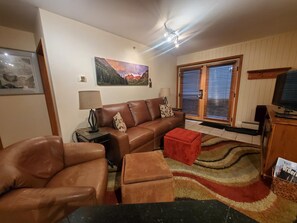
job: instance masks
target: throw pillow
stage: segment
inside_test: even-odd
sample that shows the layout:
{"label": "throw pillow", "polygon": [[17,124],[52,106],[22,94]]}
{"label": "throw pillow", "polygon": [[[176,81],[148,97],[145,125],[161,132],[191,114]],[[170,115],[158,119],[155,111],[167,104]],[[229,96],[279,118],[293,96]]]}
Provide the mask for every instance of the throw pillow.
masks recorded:
{"label": "throw pillow", "polygon": [[171,117],[174,116],[173,110],[172,109],[170,105],[166,105],[160,104],[160,110],[162,119],[163,118],[167,117]]}
{"label": "throw pillow", "polygon": [[113,124],[114,128],[122,132],[126,132],[127,130],[126,124],[125,123],[119,112],[117,112],[115,116],[113,118]]}

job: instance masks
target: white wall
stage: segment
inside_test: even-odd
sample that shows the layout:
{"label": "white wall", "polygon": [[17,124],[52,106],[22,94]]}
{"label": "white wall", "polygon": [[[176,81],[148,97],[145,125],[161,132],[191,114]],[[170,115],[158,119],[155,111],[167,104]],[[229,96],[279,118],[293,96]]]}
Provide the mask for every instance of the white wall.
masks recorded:
{"label": "white wall", "polygon": [[177,63],[178,65],[225,57],[243,54],[243,63],[239,93],[236,121],[236,125],[239,127],[242,121],[253,121],[256,107],[258,105],[271,104],[275,83],[275,79],[247,80],[248,75],[246,71],[251,70],[285,67],[291,67],[297,69],[297,31],[287,33],[235,44],[181,56],[177,58]]}
{"label": "white wall", "polygon": [[[2,141],[4,147],[20,140],[36,136],[45,135],[51,135],[51,130],[47,110],[44,95],[22,95],[4,96],[0,96],[0,134]],[[26,32],[5,27],[0,26],[0,47],[30,51],[35,51],[36,47],[33,33]]]}
{"label": "white wall", "polygon": [[[148,48],[140,44],[132,41],[75,21],[40,9],[40,16],[49,68],[54,89],[63,139],[65,142],[71,140],[71,135],[76,128],[81,127],[88,126],[87,121],[88,111],[80,111],[78,108],[78,91],[89,89],[100,90],[103,104],[107,104],[123,102],[130,100],[144,99],[158,97],[159,90],[163,87],[170,87],[172,92],[175,92],[176,84],[176,58],[170,55],[154,58],[152,54],[148,55],[143,52]],[[147,86],[97,86],[96,81],[94,57],[100,57],[140,64],[149,65],[149,75],[152,80],[153,85],[152,89]],[[88,78],[86,83],[78,82],[79,76],[83,74]],[[175,105],[175,94],[169,98],[171,104]]]}

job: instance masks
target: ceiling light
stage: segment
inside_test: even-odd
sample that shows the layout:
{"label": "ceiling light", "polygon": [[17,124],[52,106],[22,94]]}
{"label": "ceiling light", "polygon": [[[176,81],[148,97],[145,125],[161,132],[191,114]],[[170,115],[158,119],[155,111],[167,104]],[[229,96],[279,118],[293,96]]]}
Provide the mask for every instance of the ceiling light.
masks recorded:
{"label": "ceiling light", "polygon": [[166,37],[168,42],[172,42],[174,43],[176,48],[180,47],[179,46],[179,32],[177,30],[173,30],[167,27],[165,22],[164,24],[165,30],[166,32],[164,33],[164,37]]}

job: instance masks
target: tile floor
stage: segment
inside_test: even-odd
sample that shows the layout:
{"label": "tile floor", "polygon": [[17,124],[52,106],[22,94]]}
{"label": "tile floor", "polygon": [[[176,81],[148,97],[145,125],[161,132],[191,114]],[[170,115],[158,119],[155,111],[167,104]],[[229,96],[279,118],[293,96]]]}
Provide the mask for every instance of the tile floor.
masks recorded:
{"label": "tile floor", "polygon": [[234,140],[244,142],[253,144],[258,145],[260,145],[260,135],[254,136],[249,135],[245,134],[238,133],[226,131],[223,129],[214,128],[200,125],[201,122],[197,121],[190,120],[186,120],[185,127],[190,130],[197,131],[207,134],[216,136],[220,136],[220,137]]}

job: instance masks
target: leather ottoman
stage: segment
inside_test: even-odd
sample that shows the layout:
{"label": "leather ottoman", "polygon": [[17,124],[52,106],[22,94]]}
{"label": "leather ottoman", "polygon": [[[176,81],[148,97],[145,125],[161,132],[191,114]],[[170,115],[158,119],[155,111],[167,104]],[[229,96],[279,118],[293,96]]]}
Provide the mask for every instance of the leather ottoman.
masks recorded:
{"label": "leather ottoman", "polygon": [[192,165],[196,159],[200,152],[201,148],[201,133],[185,129],[180,128],[176,128],[168,132],[164,137],[164,155],[173,159],[179,161],[188,165]]}
{"label": "leather ottoman", "polygon": [[173,176],[166,162],[163,157],[162,153],[155,151],[151,152],[147,152],[128,154],[124,156],[123,162],[121,178],[121,183],[122,203],[126,204],[130,203],[144,203],[163,202],[167,202],[174,201],[174,189]]}

